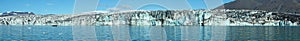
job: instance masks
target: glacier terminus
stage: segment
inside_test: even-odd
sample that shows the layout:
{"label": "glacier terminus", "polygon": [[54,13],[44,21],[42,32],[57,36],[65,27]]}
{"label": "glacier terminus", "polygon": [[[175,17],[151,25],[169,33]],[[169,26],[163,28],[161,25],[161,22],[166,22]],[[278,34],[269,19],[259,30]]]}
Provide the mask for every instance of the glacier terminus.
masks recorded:
{"label": "glacier terminus", "polygon": [[[0,18],[0,25],[93,25],[97,26],[104,25],[127,25],[138,26],[145,25],[154,26],[167,25],[174,26],[191,25],[195,25],[216,26],[296,26],[300,25],[300,15],[298,14],[292,13],[272,12],[265,11],[259,10],[235,10],[221,9],[217,9],[215,10],[131,10],[127,11],[111,12],[101,12],[99,11],[87,12],[79,14],[71,14],[57,15],[53,14],[43,15],[29,14],[25,14],[13,12],[8,12],[7,11],[5,15],[3,12]],[[11,13],[10,15],[8,14],[7,13]]]}

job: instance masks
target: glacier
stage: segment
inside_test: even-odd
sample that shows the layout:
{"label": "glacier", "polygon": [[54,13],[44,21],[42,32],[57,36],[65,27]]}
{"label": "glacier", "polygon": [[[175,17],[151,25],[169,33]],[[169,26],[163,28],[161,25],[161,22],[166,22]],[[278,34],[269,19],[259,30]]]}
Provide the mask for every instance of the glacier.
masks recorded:
{"label": "glacier", "polygon": [[235,10],[221,9],[218,9],[214,10],[150,10],[133,10],[114,12],[105,12],[97,11],[87,12],[79,14],[73,14],[57,15],[53,14],[43,15],[22,15],[4,16],[0,16],[0,25],[67,25],[65,26],[72,25],[85,25],[91,26],[112,25],[123,25],[142,26],[146,25],[153,26],[158,26],[163,25],[176,26],[195,25],[216,26],[298,26],[300,21],[300,15],[298,14],[291,13],[271,12],[259,10]]}

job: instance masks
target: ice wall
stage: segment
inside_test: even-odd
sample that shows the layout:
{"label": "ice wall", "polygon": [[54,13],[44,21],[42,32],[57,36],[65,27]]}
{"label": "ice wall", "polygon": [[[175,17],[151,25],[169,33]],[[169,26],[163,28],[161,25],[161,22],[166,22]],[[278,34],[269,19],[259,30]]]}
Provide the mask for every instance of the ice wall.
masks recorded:
{"label": "ice wall", "polygon": [[[109,14],[107,14],[103,16],[101,16],[101,15],[97,17],[97,23],[100,25],[200,25],[201,21],[201,20],[206,19],[207,19],[212,15],[207,13],[203,10],[159,10],[157,11],[133,11],[121,12],[117,12]],[[205,17],[202,17],[203,16]]]}
{"label": "ice wall", "polygon": [[1,16],[0,19],[0,24],[3,25],[92,25],[90,26],[99,25],[130,25],[134,26],[145,25],[151,26],[168,25],[172,26],[189,25],[203,25],[224,26],[295,26],[299,25],[299,19],[300,15],[288,13],[283,13],[271,12],[256,10],[163,10],[149,11],[139,10],[136,10],[132,11],[124,11],[118,12],[98,13],[86,13],[82,14],[62,15],[26,15],[6,16]]}

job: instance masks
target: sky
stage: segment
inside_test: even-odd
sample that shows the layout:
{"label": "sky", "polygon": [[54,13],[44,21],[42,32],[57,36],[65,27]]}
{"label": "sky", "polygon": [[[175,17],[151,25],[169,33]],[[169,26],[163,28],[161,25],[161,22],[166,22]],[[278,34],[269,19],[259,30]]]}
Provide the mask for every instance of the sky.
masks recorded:
{"label": "sky", "polygon": [[[18,11],[33,12],[37,14],[72,14],[73,12],[73,11],[75,0],[0,0],[0,12],[14,11]],[[116,7],[117,3],[118,5],[119,0],[100,0],[98,4],[99,4],[96,10],[101,10],[103,11]],[[190,4],[192,9],[207,9],[207,6],[202,4],[205,4],[203,0],[187,0],[189,4]],[[235,0],[223,0],[224,3],[227,3],[233,1]],[[152,7],[148,7],[146,8],[150,8]]]}

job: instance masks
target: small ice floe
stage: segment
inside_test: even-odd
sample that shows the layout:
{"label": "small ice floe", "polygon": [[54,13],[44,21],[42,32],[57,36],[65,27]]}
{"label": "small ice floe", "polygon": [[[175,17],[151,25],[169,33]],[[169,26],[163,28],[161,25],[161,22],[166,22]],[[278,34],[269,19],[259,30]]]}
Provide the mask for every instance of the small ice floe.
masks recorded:
{"label": "small ice floe", "polygon": [[58,33],[58,35],[62,35],[64,33]]}
{"label": "small ice floe", "polygon": [[48,32],[42,32],[42,34],[46,34]]}
{"label": "small ice floe", "polygon": [[32,27],[27,27],[27,29],[32,29]]}

